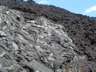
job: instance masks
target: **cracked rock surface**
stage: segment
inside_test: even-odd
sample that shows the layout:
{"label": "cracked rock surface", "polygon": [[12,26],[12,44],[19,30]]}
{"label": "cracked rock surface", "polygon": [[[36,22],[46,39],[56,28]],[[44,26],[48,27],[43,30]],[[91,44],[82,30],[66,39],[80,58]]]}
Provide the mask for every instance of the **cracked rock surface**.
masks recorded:
{"label": "cracked rock surface", "polygon": [[66,32],[65,27],[64,27],[61,25],[52,23],[46,19],[42,17],[37,18],[36,20],[32,20],[25,22],[23,17],[20,13],[22,12],[16,10],[6,9],[6,7],[4,6],[0,6],[0,15],[4,15],[0,17],[0,72],[63,72],[63,64],[69,67],[67,68],[68,70],[71,66],[75,66],[73,62],[78,62],[79,60],[79,58],[76,52],[78,51],[78,48],[73,44],[71,39],[69,38],[67,33]]}

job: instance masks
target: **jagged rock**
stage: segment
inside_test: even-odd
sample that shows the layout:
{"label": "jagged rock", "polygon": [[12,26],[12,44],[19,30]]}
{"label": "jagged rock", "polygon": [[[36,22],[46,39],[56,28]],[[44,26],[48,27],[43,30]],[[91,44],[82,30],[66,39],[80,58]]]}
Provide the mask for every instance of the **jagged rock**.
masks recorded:
{"label": "jagged rock", "polygon": [[[73,12],[68,11],[65,9],[51,5],[45,5],[39,4],[34,1],[29,2],[31,1],[23,2],[25,1],[16,2],[8,0],[0,0],[0,5],[7,6],[7,8],[9,8],[19,10],[21,11],[23,16],[26,22],[26,20],[34,20],[39,17],[42,16],[55,24],[55,23],[63,25],[65,28],[66,26],[66,30],[69,36],[72,40],[74,44],[78,47],[78,51],[76,51],[77,53],[83,57],[83,55],[85,56],[84,59],[80,57],[80,58],[84,60],[78,65],[81,65],[81,68],[85,70],[88,70],[88,68],[92,69],[94,71],[92,72],[96,71],[96,17],[91,17],[79,14],[71,13]],[[17,18],[18,20],[20,19],[18,18]],[[63,45],[66,46],[66,45],[67,44]],[[70,62],[70,59],[69,60]]]}
{"label": "jagged rock", "polygon": [[13,10],[9,9],[5,9],[7,8],[3,6],[0,6],[0,16],[1,14],[4,15],[0,17],[0,68],[1,72],[21,72],[38,72],[36,71],[43,72],[62,72],[63,70],[63,64],[69,65],[68,66],[67,70],[68,69],[70,68],[70,64],[71,65],[75,66],[73,62],[78,62],[79,60],[79,58],[76,52],[77,51],[78,51],[77,47],[73,44],[71,39],[69,38],[67,33],[66,32],[65,27],[64,27],[61,25],[55,24],[42,17],[37,18],[36,20],[32,20],[25,22],[23,16],[22,16],[20,11]]}

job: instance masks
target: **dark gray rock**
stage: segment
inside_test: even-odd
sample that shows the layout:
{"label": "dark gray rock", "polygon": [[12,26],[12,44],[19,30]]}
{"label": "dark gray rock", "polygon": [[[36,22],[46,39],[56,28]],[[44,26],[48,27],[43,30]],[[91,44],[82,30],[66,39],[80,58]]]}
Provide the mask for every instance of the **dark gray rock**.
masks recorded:
{"label": "dark gray rock", "polygon": [[10,0],[15,2],[18,1],[24,1],[22,0]]}
{"label": "dark gray rock", "polygon": [[34,1],[32,0],[27,0],[30,1]]}
{"label": "dark gray rock", "polygon": [[[0,15],[4,15],[0,17],[0,68],[1,72],[21,72],[57,72],[62,72],[63,70],[62,66],[64,65],[62,64],[70,65],[74,62],[78,62],[78,56],[76,52],[77,51],[78,51],[77,47],[73,44],[72,45],[72,41],[68,36],[66,32],[64,27],[62,25],[58,25],[50,22],[46,19],[42,17],[40,17],[35,20],[33,20],[25,22],[24,19],[20,13],[22,13],[19,11],[6,9],[4,6],[0,6]],[[70,66],[69,67],[70,69]]]}

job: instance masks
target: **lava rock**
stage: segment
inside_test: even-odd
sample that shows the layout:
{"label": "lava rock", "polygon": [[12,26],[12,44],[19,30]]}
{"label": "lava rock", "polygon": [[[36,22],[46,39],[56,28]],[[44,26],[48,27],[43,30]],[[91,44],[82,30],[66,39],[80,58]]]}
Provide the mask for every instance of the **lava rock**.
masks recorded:
{"label": "lava rock", "polygon": [[[63,67],[63,63],[64,64],[68,65],[69,64],[76,65],[72,62],[79,62],[79,58],[77,53],[75,52],[79,50],[78,49],[72,42],[72,41],[68,36],[68,35],[65,30],[65,27],[61,25],[55,24],[49,21],[43,17],[40,17],[35,20],[32,20],[25,22],[23,16],[22,16],[20,11],[8,9],[6,11],[6,7],[3,6],[2,8],[0,5],[0,14],[4,15],[2,16],[4,17],[0,17],[0,36],[1,34],[0,41],[0,68],[1,72],[34,72],[38,71],[43,72],[62,72],[63,70],[62,65]],[[69,70],[70,66],[68,66],[67,70],[68,68]]]}

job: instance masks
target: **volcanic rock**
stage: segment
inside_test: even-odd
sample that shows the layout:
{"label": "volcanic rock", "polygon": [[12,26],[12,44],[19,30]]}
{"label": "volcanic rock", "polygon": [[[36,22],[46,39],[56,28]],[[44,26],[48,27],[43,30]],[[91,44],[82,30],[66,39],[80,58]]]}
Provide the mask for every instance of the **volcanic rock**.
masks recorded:
{"label": "volcanic rock", "polygon": [[72,41],[68,36],[68,35],[64,26],[57,24],[55,24],[44,18],[45,17],[40,17],[35,20],[30,20],[25,22],[23,16],[22,16],[20,11],[10,9],[6,9],[6,7],[4,6],[0,6],[0,16],[1,14],[0,21],[0,72],[62,72],[63,70],[63,65],[66,65],[67,67],[66,71],[67,70],[69,70],[71,66],[74,67],[75,67],[76,62],[78,63],[80,59],[77,53],[78,49],[72,42]]}
{"label": "volcanic rock", "polygon": [[[85,68],[83,69],[95,72],[96,70],[96,17],[90,17],[85,15],[77,14],[70,12],[68,10],[58,7],[57,7],[53,5],[44,5],[35,3],[35,1],[26,1],[28,2],[20,1],[21,2],[17,1],[15,2],[8,0],[0,0],[0,5],[7,6],[8,8],[15,9],[21,11],[25,21],[30,20],[34,20],[41,16],[47,19],[55,24],[59,24],[64,26],[66,28],[66,32],[67,32],[69,37],[71,38],[73,42],[76,46],[77,48],[78,46],[78,51],[75,51],[80,55],[82,55],[78,57],[82,59],[84,60],[81,63],[80,61],[78,62],[82,69]],[[69,60],[70,62],[70,57]],[[88,71],[84,71],[87,72],[88,72]]]}
{"label": "volcanic rock", "polygon": [[[70,12],[65,9],[58,7],[57,7],[53,5],[46,5],[38,4],[33,1],[21,2],[4,2],[5,0],[0,0],[1,1],[0,4],[0,5],[4,5],[7,6],[12,9],[16,9],[21,11],[25,21],[30,20],[34,20],[41,16],[42,16],[47,19],[49,20],[55,24],[57,24],[55,23],[59,24],[63,25],[66,29],[66,30],[69,36],[72,40],[74,44],[78,47],[78,49],[77,53],[80,55],[83,55],[79,58],[84,57],[86,57],[80,65],[87,70],[88,68],[89,70],[89,71],[90,72],[90,70],[94,71],[96,71],[96,17],[90,17],[85,15],[77,14]],[[84,66],[82,65],[85,64]]]}

